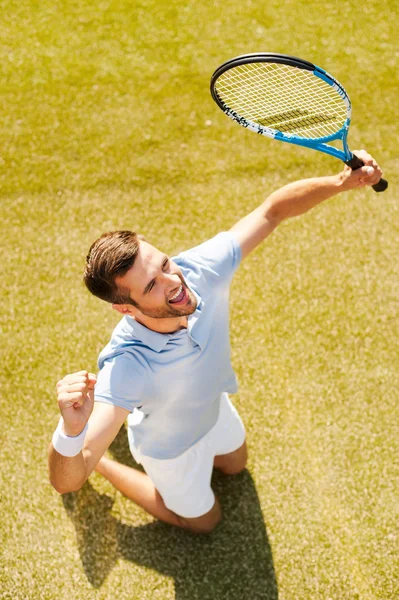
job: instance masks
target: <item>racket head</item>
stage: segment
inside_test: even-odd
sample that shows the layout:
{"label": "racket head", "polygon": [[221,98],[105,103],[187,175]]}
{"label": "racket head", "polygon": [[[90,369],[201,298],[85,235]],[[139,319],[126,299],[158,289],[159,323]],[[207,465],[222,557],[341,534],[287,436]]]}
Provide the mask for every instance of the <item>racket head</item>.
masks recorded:
{"label": "racket head", "polygon": [[[351,103],[345,88],[331,75],[321,68],[308,61],[289,55],[274,53],[255,53],[242,55],[227,61],[218,67],[212,76],[210,86],[212,97],[225,114],[243,126],[259,134],[282,141],[314,149],[336,157],[355,169],[361,166],[362,162],[350,152],[347,141],[347,137],[351,119]],[[382,179],[372,188],[378,192],[384,191],[388,185],[386,180]],[[330,145],[335,140],[342,140],[343,150]]]}
{"label": "racket head", "polygon": [[271,53],[256,53],[239,56],[229,60],[218,67],[212,76],[210,86],[213,99],[228,116],[246,128],[268,137],[299,144],[326,151],[315,146],[339,139],[344,141],[344,153],[339,158],[348,159],[351,155],[346,145],[346,139],[351,117],[351,104],[347,92],[338,81],[324,70],[310,62],[290,55]]}

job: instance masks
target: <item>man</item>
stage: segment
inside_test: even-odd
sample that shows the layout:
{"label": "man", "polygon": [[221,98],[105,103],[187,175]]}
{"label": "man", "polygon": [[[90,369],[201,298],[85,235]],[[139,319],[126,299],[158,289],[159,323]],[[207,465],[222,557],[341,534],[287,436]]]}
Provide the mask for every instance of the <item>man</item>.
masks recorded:
{"label": "man", "polygon": [[[94,470],[106,477],[117,489],[158,519],[197,532],[210,532],[221,519],[220,505],[211,488],[210,481],[214,466],[229,475],[244,470],[247,458],[244,426],[228,395],[238,390],[230,361],[228,322],[228,302],[230,281],[239,263],[287,218],[301,215],[323,201],[341,192],[377,183],[383,175],[375,160],[363,150],[357,154],[366,165],[353,173],[347,166],[339,175],[301,180],[287,185],[270,195],[265,202],[233,226],[231,230],[171,259],[135,233],[124,231],[107,233],[93,244],[87,258],[85,282],[91,292],[105,301],[124,316],[116,328],[109,343],[100,354],[98,382],[93,374],[82,371],[68,375],[58,383],[58,403],[62,415],[49,450],[50,481],[59,493],[78,490]],[[145,474],[103,456],[127,418],[130,449],[135,459],[143,465]]]}

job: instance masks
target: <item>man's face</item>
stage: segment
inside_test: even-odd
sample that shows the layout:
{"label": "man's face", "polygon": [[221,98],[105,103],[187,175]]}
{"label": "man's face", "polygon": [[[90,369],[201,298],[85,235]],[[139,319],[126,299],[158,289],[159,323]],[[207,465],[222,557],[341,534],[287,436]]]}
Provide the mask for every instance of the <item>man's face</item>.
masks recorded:
{"label": "man's face", "polygon": [[197,304],[194,294],[188,287],[178,266],[164,254],[147,242],[139,241],[139,251],[132,268],[122,277],[115,278],[119,288],[124,288],[129,291],[130,298],[137,304],[137,308],[146,316],[154,318],[174,318],[191,314],[195,311]]}

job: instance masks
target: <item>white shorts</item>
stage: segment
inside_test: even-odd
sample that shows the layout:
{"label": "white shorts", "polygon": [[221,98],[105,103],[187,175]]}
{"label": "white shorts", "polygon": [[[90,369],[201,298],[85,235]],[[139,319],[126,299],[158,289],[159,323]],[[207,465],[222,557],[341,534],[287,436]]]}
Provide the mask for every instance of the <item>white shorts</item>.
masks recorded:
{"label": "white shorts", "polygon": [[128,435],[130,449],[135,460],[142,465],[160,494],[167,508],[182,517],[191,518],[202,516],[211,510],[216,500],[210,484],[213,468],[214,456],[231,453],[242,446],[245,440],[245,429],[240,416],[231,402],[227,393],[222,393],[221,398],[219,417],[215,425],[204,437],[178,457],[171,459],[157,459],[142,455],[134,445],[133,436],[128,425]]}

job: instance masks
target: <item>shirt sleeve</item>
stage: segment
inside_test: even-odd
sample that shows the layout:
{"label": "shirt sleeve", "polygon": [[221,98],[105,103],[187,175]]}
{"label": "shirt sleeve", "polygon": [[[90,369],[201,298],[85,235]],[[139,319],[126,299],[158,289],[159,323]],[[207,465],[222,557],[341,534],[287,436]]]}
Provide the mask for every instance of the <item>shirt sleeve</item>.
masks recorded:
{"label": "shirt sleeve", "polygon": [[142,403],[142,394],[144,383],[145,374],[139,363],[135,360],[133,355],[129,353],[115,355],[103,361],[101,369],[98,374],[95,389],[95,401],[112,404],[123,408],[132,412],[134,408],[140,407]]}
{"label": "shirt sleeve", "polygon": [[233,233],[229,231],[227,232],[221,232],[209,240],[193,248],[178,255],[176,262],[183,266],[196,264],[200,269],[203,275],[208,276],[209,281],[218,279],[222,282],[230,281],[241,260],[241,249]]}

